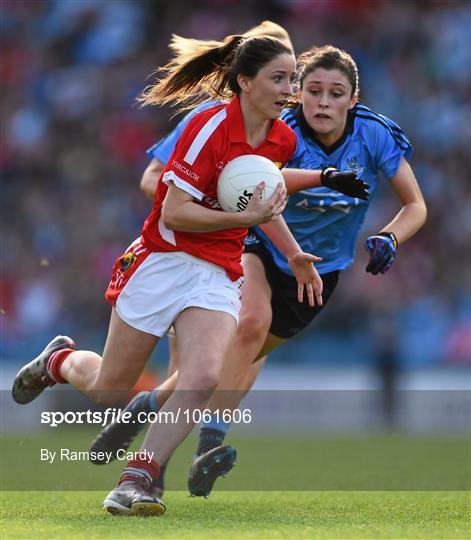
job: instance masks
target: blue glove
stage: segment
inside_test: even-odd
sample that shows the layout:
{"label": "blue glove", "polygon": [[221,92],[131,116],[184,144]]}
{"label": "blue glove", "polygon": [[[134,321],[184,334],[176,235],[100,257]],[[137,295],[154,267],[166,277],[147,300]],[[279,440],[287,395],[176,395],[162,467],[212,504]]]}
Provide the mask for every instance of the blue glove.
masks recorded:
{"label": "blue glove", "polygon": [[364,245],[370,256],[369,262],[366,268],[366,272],[370,272],[375,275],[381,272],[383,274],[387,272],[395,259],[397,246],[398,245],[397,240],[394,234],[385,232],[367,238]]}

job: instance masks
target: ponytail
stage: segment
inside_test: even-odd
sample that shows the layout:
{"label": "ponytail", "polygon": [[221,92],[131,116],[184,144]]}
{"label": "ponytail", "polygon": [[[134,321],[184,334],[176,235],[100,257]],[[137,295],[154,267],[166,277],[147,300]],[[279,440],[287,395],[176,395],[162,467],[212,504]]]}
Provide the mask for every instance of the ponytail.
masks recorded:
{"label": "ponytail", "polygon": [[228,71],[238,46],[244,41],[244,36],[229,36],[222,42],[199,42],[195,40],[186,40],[173,35],[171,46],[172,50],[176,53],[174,58],[159,71],[164,75],[155,84],[147,87],[137,99],[141,105],[156,105],[171,104],[180,105],[184,103],[189,103],[193,104],[201,98],[202,93],[209,93],[211,97],[228,98]]}
{"label": "ponytail", "polygon": [[173,104],[178,106],[176,112],[193,107],[197,104],[212,99],[229,99],[241,91],[236,79],[239,73],[249,76],[254,76],[260,67],[280,52],[292,53],[293,48],[287,30],[268,19],[248,30],[242,35],[229,36],[223,41],[190,39],[173,34],[169,45],[174,57],[162,68],[157,70],[162,76],[155,84],[148,86],[136,99],[142,106],[147,105]]}
{"label": "ponytail", "polygon": [[173,33],[169,44],[169,48],[172,52],[174,56],[170,62],[170,64],[177,66],[185,63],[192,59],[195,55],[200,54],[214,48],[220,47],[224,45],[223,41],[209,40],[203,40],[187,38],[174,34]]}

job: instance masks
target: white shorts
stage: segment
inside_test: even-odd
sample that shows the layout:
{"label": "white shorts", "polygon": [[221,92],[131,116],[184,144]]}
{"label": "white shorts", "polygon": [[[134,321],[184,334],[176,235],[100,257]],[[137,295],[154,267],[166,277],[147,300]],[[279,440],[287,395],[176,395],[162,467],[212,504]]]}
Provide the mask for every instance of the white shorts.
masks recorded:
{"label": "white shorts", "polygon": [[119,293],[114,307],[121,319],[134,328],[159,337],[164,336],[180,313],[185,309],[191,307],[198,307],[210,310],[225,312],[233,316],[237,323],[240,309],[240,280],[232,283],[223,268],[183,252],[160,252],[149,254],[131,276]]}

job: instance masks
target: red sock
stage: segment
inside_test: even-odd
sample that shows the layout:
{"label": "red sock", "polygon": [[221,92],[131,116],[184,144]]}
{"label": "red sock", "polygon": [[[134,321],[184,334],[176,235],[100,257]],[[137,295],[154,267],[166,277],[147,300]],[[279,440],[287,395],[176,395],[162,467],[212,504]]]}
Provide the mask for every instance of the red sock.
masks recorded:
{"label": "red sock", "polygon": [[125,482],[132,482],[135,476],[145,478],[149,483],[149,485],[158,478],[160,467],[156,461],[152,460],[150,461],[142,459],[135,459],[130,461],[129,461],[122,474],[119,481],[119,485]]}
{"label": "red sock", "polygon": [[48,374],[55,382],[63,384],[67,384],[69,382],[63,378],[60,374],[60,369],[63,363],[70,353],[75,352],[73,349],[68,348],[59,350],[51,354],[46,366],[46,370]]}

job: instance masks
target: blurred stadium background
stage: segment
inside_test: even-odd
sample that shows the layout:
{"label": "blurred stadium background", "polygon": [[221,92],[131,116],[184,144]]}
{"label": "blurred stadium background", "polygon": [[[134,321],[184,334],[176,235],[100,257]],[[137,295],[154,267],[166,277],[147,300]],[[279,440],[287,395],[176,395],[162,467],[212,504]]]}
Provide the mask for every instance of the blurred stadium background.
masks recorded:
{"label": "blurred stadium background", "polygon": [[[359,390],[386,387],[385,418],[391,420],[391,386],[409,389],[461,390],[468,388],[471,362],[470,213],[470,154],[471,12],[468,2],[446,1],[317,0],[313,1],[265,0],[207,0],[161,2],[157,0],[3,0],[0,33],[2,90],[0,164],[2,174],[1,337],[4,388],[8,388],[16,370],[58,332],[72,335],[81,348],[102,349],[110,311],[103,297],[114,260],[137,235],[151,205],[137,187],[147,161],[144,150],[165,134],[177,121],[167,109],[138,109],[134,100],[154,68],[166,62],[171,33],[198,38],[217,38],[246,29],[268,18],[287,27],[298,53],[313,45],[331,43],[349,51],[359,64],[361,99],[373,109],[391,117],[405,130],[415,147],[412,163],[430,210],[427,224],[416,237],[400,248],[397,260],[386,277],[365,274],[366,257],[359,243],[355,265],[345,273],[333,301],[313,326],[273,354],[259,381],[258,388]],[[396,210],[396,200],[385,184],[374,199],[361,240],[387,222]],[[150,366],[159,377],[165,373],[167,352],[164,344],[155,353]],[[444,416],[438,425],[452,424],[456,410],[443,404]],[[465,406],[458,422],[462,430],[469,418]],[[434,415],[424,403],[421,411]]]}

